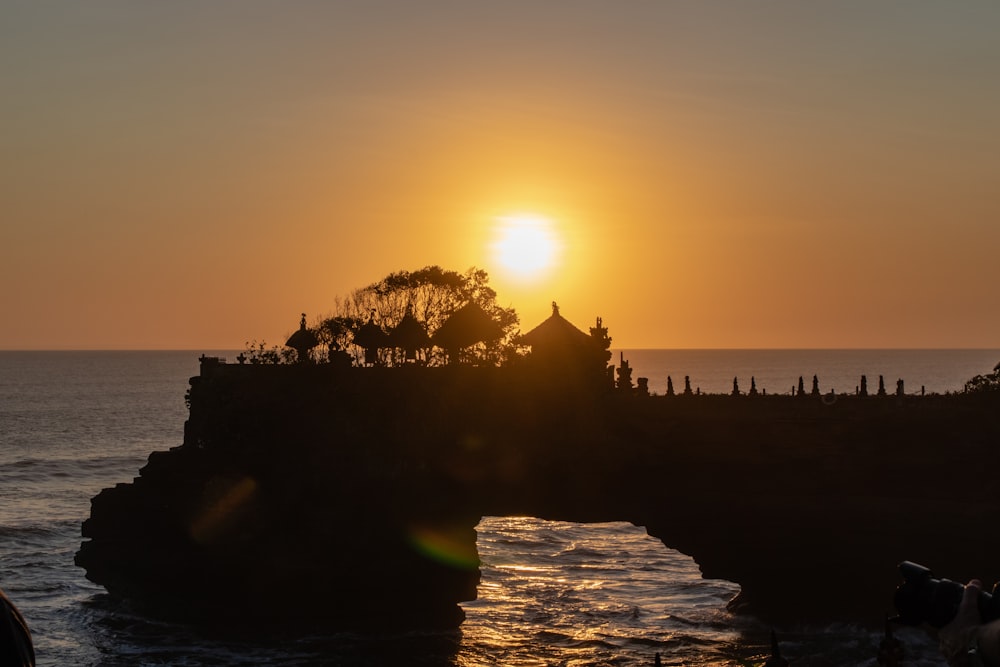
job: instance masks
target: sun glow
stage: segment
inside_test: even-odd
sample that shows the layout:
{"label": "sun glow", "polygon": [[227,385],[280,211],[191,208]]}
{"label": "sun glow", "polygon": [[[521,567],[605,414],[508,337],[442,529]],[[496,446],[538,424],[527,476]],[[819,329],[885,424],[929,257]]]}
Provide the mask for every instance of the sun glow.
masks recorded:
{"label": "sun glow", "polygon": [[492,245],[493,256],[498,265],[513,278],[526,281],[537,279],[555,267],[561,247],[561,243],[556,235],[551,220],[532,213],[498,217]]}

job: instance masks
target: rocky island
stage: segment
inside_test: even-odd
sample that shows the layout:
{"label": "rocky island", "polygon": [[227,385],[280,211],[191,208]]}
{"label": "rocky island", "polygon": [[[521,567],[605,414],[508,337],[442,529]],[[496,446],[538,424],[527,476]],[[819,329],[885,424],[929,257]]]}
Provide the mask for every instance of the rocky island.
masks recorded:
{"label": "rocky island", "polygon": [[851,394],[831,402],[805,392],[789,396],[671,394],[654,396],[631,383],[626,363],[609,375],[607,331],[599,320],[588,336],[554,310],[552,317],[523,338],[531,353],[506,365],[457,363],[389,365],[306,361],[313,338],[301,336],[300,364],[230,363],[203,357],[199,376],[192,377],[183,445],[152,454],[137,478],[96,495],[76,560],[91,580],[150,614],[210,626],[382,629],[454,628],[464,619],[459,603],[475,599],[479,576],[475,526],[483,516],[525,515],[578,522],[629,521],[698,562],[704,576],[737,582],[742,591],[729,607],[775,623],[844,620],[878,625],[891,606],[897,563],[907,559],[927,564],[944,576],[1000,579],[1000,536],[993,528],[1000,503],[989,475],[1000,463],[1000,392],[981,391],[929,396]]}

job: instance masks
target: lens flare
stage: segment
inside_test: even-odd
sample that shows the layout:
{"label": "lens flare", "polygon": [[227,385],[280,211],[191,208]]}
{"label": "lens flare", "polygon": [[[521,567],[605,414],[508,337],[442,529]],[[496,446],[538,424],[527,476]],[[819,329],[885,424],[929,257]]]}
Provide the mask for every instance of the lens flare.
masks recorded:
{"label": "lens flare", "polygon": [[459,527],[416,525],[411,527],[410,534],[411,542],[417,550],[428,558],[447,565],[464,569],[478,569],[480,562],[476,542],[476,530]]}
{"label": "lens flare", "polygon": [[256,494],[258,487],[257,481],[250,477],[243,477],[238,479],[215,479],[210,482],[205,490],[206,499],[202,511],[193,521],[190,530],[192,538],[200,544],[211,544],[222,539],[239,525]]}

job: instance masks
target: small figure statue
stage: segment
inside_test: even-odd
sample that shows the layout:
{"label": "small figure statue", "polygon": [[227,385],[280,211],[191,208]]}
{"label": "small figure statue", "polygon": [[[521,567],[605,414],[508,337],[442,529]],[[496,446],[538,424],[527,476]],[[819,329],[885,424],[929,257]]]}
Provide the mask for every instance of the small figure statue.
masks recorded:
{"label": "small figure statue", "polygon": [[774,630],[772,628],[771,635],[771,655],[764,663],[763,667],[787,667],[789,663],[786,659],[781,656],[777,638]]}
{"label": "small figure statue", "polygon": [[891,624],[887,614],[885,622],[885,629],[884,636],[878,648],[877,659],[878,663],[887,667],[896,667],[902,664],[904,656],[904,649],[902,644],[898,639],[894,637],[891,628]]}

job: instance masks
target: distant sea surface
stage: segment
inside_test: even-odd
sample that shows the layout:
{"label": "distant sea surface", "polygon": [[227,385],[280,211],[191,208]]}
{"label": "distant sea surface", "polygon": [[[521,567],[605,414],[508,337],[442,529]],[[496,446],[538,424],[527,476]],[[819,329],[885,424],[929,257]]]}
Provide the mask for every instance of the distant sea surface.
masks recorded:
{"label": "distant sea surface", "polygon": [[[187,412],[183,401],[189,377],[198,374],[198,352],[0,352],[0,585],[18,605],[33,631],[39,665],[321,665],[370,666],[394,665],[517,666],[652,665],[657,652],[665,665],[746,665],[760,662],[768,655],[770,627],[725,612],[725,602],[739,590],[732,582],[702,579],[697,563],[628,523],[568,524],[527,517],[486,517],[480,525],[478,546],[483,563],[479,599],[465,604],[467,619],[458,633],[306,636],[282,641],[212,639],[180,626],[149,620],[111,600],[72,563],[92,498],[103,488],[134,479],[150,452],[180,445]],[[668,375],[680,392],[685,374],[702,393],[730,393],[735,376],[744,392],[753,377],[759,390],[787,394],[803,375],[808,388],[815,374],[823,392],[853,393],[863,373],[873,393],[881,373],[890,393],[903,378],[907,393],[960,391],[970,376],[989,372],[1000,359],[1000,350],[775,351],[624,350],[635,377],[648,377],[651,392],[665,394]],[[879,635],[861,627],[869,618],[854,626],[781,628],[782,653],[796,665],[873,665]],[[917,630],[900,634],[910,651],[910,665],[942,665],[933,643]],[[205,351],[205,355],[234,357],[235,353]],[[872,609],[873,618],[880,619],[887,609]]]}

